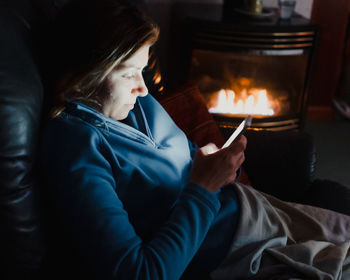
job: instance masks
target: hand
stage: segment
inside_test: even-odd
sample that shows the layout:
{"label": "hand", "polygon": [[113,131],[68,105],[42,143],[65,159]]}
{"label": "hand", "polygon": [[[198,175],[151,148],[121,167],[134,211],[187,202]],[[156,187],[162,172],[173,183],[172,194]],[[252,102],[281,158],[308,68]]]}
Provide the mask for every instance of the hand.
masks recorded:
{"label": "hand", "polygon": [[223,186],[235,181],[237,171],[244,161],[245,158],[244,153],[247,143],[246,137],[242,135],[227,147],[221,150],[216,147],[215,144],[209,144],[199,149],[195,154],[190,181],[201,185],[211,192],[214,193]]}

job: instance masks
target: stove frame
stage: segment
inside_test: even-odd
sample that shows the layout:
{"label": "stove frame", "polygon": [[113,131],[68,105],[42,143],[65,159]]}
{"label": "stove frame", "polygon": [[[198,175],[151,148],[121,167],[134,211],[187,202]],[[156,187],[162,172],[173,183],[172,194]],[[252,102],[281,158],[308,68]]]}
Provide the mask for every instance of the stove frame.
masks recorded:
{"label": "stove frame", "polygon": [[[261,118],[254,118],[251,129],[258,130],[269,130],[273,131],[298,129],[299,130],[303,128],[306,112],[310,83],[312,75],[312,66],[319,33],[319,28],[301,16],[296,14],[288,21],[283,21],[279,19],[277,15],[268,20],[258,21],[245,18],[235,17],[228,18],[223,12],[221,5],[212,5],[212,8],[208,8],[203,9],[203,6],[191,15],[191,9],[187,8],[187,16],[182,15],[181,24],[181,49],[182,65],[179,69],[183,68],[183,81],[190,79],[191,65],[193,51],[198,50],[206,50],[222,52],[257,52],[289,50],[298,50],[308,54],[308,60],[305,71],[304,84],[300,92],[301,102],[297,112],[281,116],[268,116]],[[221,128],[233,128],[237,127],[244,117],[221,114],[213,114],[213,117]],[[211,10],[210,13],[198,12]]]}

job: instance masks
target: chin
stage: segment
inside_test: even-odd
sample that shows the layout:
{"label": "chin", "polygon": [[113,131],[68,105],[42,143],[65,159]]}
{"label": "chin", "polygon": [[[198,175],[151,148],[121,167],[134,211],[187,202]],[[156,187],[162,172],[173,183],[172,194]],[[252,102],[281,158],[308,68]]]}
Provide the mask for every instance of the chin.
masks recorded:
{"label": "chin", "polygon": [[118,115],[115,115],[114,119],[120,121],[121,121],[127,118],[130,111],[128,111],[122,114],[119,113]]}

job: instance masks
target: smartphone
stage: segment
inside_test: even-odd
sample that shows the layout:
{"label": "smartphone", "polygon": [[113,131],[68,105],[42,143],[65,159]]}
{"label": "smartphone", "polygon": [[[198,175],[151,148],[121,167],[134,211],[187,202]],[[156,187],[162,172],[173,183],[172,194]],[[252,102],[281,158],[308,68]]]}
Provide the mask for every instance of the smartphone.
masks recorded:
{"label": "smartphone", "polygon": [[222,148],[226,148],[227,147],[239,136],[245,132],[247,128],[251,126],[252,120],[252,119],[251,115],[248,115],[241,123],[237,128],[232,134],[222,147]]}

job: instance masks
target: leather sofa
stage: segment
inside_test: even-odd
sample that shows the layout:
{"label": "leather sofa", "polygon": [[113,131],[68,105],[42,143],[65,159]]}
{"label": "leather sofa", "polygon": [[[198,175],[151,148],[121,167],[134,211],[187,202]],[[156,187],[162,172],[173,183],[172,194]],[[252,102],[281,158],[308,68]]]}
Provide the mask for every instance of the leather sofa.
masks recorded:
{"label": "leather sofa", "polygon": [[34,13],[33,7],[27,2],[20,3],[15,1],[10,4],[1,0],[0,5],[0,41],[0,113],[1,117],[0,150],[0,273],[0,279],[25,279],[38,270],[42,262],[45,250],[39,207],[37,174],[35,164],[43,98],[43,88],[40,76],[31,47],[31,27],[30,23],[33,19]]}
{"label": "leather sofa", "polygon": [[[45,115],[44,96],[44,76],[40,69],[40,60],[37,51],[36,39],[41,38],[37,33],[41,26],[48,24],[53,17],[57,8],[66,1],[12,0],[0,0],[0,28],[1,32],[0,57],[0,165],[0,279],[53,279],[58,270],[65,270],[64,260],[50,266],[47,262],[48,234],[52,234],[47,228],[47,209],[42,191],[45,186],[40,186],[40,171],[36,166],[37,152],[39,144],[40,126]],[[349,202],[350,190],[334,182],[314,180],[312,175],[315,162],[315,154],[312,137],[303,132],[294,132],[272,133],[266,132],[260,134],[248,133],[248,146],[244,168],[253,186],[283,199],[316,205],[350,214]]]}

